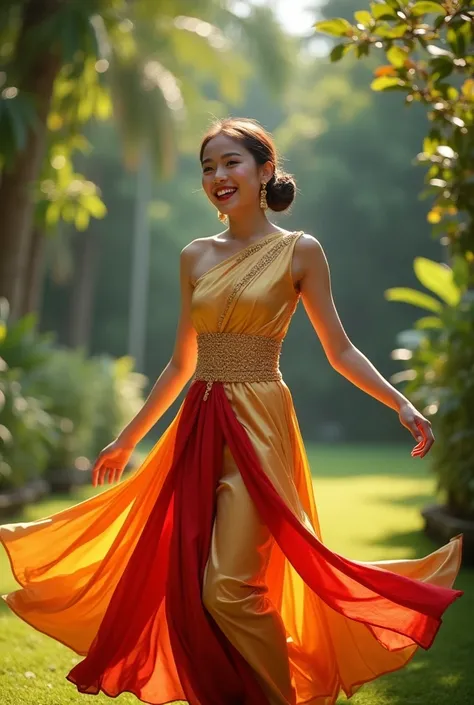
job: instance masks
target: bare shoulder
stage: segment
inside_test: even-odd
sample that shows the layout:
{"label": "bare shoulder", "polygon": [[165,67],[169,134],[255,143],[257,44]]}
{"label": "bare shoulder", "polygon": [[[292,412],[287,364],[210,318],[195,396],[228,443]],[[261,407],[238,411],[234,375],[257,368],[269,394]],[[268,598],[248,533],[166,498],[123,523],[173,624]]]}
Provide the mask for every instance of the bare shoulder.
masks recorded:
{"label": "bare shoulder", "polygon": [[205,237],[197,238],[193,240],[183,247],[181,251],[181,256],[186,259],[191,260],[200,254],[208,247],[210,242],[215,240],[215,236],[210,237]]}
{"label": "bare shoulder", "polygon": [[295,253],[301,253],[303,256],[307,255],[315,257],[320,256],[323,251],[322,245],[319,240],[309,233],[303,232],[301,236],[297,240],[295,246]]}
{"label": "bare shoulder", "polygon": [[297,240],[295,244],[293,258],[292,269],[295,286],[299,285],[304,276],[309,270],[313,271],[325,266],[326,260],[323,248],[319,240],[312,235],[304,232]]}
{"label": "bare shoulder", "polygon": [[180,254],[182,260],[192,267],[196,260],[208,251],[216,241],[219,235],[196,238],[183,247]]}
{"label": "bare shoulder", "polygon": [[202,269],[202,263],[206,263],[213,255],[222,233],[212,236],[196,238],[187,244],[181,251],[181,259],[182,265],[187,273],[190,282],[193,286],[198,277],[197,270]]}

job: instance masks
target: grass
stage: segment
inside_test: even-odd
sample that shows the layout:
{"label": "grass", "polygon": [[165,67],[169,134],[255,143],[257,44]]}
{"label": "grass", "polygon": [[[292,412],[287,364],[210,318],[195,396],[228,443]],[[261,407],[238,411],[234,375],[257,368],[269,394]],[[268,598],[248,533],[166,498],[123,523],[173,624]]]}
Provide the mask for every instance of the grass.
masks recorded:
{"label": "grass", "polygon": [[[312,446],[308,444],[308,452],[314,476],[314,486],[324,539],[329,547],[350,558],[364,560],[422,556],[434,550],[433,544],[421,533],[422,523],[419,510],[433,495],[434,481],[427,470],[428,460],[412,459],[408,447],[388,446],[348,446],[340,447]],[[351,705],[470,705],[474,702],[474,671],[471,664],[474,651],[474,571],[463,569],[456,585],[467,593],[452,605],[445,615],[444,622],[432,648],[427,652],[419,650],[412,661],[403,669],[364,686],[351,700]],[[64,705],[86,702],[84,698],[64,676],[80,658],[69,649],[36,631],[13,615],[2,600],[0,606],[0,705]],[[28,508],[21,517],[15,517],[11,521],[27,521],[48,515],[73,502],[81,501],[101,490],[83,486],[72,499],[68,497],[50,498]],[[0,551],[0,594],[16,589],[5,553]],[[129,693],[117,697],[117,703],[138,705],[139,701]],[[94,703],[110,703],[110,699],[101,694],[95,697]]]}

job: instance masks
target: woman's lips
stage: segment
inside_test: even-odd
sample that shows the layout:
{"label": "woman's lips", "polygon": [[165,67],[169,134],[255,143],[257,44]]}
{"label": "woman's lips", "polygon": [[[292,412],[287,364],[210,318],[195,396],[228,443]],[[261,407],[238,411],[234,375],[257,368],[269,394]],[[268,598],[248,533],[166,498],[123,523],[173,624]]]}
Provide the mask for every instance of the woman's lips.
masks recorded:
{"label": "woman's lips", "polygon": [[216,192],[215,196],[219,202],[221,202],[229,200],[236,192],[238,188],[233,188],[232,191],[226,192],[225,194],[218,196]]}

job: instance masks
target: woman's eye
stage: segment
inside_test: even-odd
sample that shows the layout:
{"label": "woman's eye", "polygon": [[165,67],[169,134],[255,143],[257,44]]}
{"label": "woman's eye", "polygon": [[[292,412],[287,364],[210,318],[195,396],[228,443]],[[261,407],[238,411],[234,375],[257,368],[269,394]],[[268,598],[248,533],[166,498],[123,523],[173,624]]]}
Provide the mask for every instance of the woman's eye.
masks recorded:
{"label": "woman's eye", "polygon": [[231,160],[227,162],[227,165],[237,164],[240,162],[234,161],[236,160]]}

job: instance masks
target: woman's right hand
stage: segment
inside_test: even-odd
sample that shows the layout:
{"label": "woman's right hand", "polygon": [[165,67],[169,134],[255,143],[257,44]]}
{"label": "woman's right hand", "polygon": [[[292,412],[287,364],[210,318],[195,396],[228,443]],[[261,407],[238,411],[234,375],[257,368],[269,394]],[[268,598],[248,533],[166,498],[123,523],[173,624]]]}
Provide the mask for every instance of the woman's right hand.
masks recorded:
{"label": "woman's right hand", "polygon": [[120,481],[123,472],[135,448],[135,446],[123,441],[118,438],[104,448],[100,453],[96,460],[92,469],[92,486],[104,485],[104,479],[107,473],[107,479],[109,484]]}

